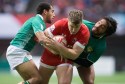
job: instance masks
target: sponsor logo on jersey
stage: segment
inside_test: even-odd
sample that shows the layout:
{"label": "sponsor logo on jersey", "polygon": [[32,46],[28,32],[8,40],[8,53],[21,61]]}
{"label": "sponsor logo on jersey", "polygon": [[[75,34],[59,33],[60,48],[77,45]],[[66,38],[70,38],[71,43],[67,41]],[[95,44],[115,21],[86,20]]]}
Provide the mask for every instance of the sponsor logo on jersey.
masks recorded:
{"label": "sponsor logo on jersey", "polygon": [[72,41],[72,43],[75,43],[77,40],[77,38],[74,38]]}
{"label": "sponsor logo on jersey", "polygon": [[87,52],[92,52],[93,50],[94,49],[90,46],[87,47]]}

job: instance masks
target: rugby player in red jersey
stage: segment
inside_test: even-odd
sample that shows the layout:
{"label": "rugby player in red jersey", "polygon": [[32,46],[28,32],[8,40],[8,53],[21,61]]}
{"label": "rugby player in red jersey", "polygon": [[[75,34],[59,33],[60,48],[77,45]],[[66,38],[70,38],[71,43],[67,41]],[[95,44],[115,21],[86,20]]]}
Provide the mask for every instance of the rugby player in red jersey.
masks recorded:
{"label": "rugby player in red jersey", "polygon": [[[62,60],[61,56],[63,55],[63,56],[67,55],[70,57],[68,58],[76,59],[81,53],[84,49],[87,43],[88,43],[89,37],[90,36],[88,28],[83,24],[82,23],[83,15],[82,11],[78,10],[71,10],[69,13],[68,18],[64,18],[56,22],[51,26],[45,30],[45,34],[52,38],[54,36],[59,35],[63,35],[65,38],[67,42],[67,45],[65,46],[60,44],[59,42],[55,41],[52,39],[46,44],[43,45],[46,47],[48,47],[54,50],[59,54],[57,55],[56,55],[52,53],[46,48],[43,53],[41,57],[41,63],[39,69],[40,75],[42,76],[43,80],[42,84],[48,84],[49,80],[51,76],[55,69],[56,71],[56,72],[58,80],[58,84],[69,84],[71,83],[72,75],[72,61],[69,60],[64,58]],[[57,51],[57,47],[58,49],[60,51]]]}

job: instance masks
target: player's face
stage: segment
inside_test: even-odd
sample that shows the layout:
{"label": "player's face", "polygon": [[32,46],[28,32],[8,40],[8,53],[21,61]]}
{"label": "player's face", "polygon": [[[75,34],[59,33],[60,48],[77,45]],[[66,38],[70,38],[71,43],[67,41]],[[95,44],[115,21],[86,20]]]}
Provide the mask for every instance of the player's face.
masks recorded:
{"label": "player's face", "polygon": [[52,23],[52,21],[54,18],[55,16],[54,9],[51,5],[51,9],[47,12],[46,19],[47,24],[48,23]]}
{"label": "player's face", "polygon": [[104,36],[107,28],[107,24],[105,19],[102,19],[98,21],[92,29],[93,35],[98,36],[96,37]]}
{"label": "player's face", "polygon": [[79,31],[81,24],[82,23],[77,24],[71,23],[73,22],[68,21],[68,26],[70,33],[71,34],[75,34]]}

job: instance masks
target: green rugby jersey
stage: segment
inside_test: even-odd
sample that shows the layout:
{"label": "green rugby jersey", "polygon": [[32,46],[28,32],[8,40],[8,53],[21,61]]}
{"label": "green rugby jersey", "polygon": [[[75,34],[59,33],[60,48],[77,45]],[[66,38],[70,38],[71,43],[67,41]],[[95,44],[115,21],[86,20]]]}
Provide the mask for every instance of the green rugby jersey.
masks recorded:
{"label": "green rugby jersey", "polygon": [[43,17],[41,15],[37,14],[37,15],[27,20],[23,25],[19,31],[16,35],[14,39],[10,42],[10,45],[14,45],[15,46],[23,49],[29,51],[31,51],[35,44],[37,43],[35,39],[36,37],[35,38],[35,33],[39,31],[44,31],[46,27],[44,20],[43,22]]}
{"label": "green rugby jersey", "polygon": [[88,67],[89,66],[98,60],[104,51],[105,51],[106,47],[106,38],[105,37],[101,38],[96,38],[92,36],[92,29],[95,24],[95,23],[85,20],[83,20],[83,23],[89,28],[90,34],[90,38],[88,43],[84,50],[76,60],[73,61],[80,65],[87,66]]}

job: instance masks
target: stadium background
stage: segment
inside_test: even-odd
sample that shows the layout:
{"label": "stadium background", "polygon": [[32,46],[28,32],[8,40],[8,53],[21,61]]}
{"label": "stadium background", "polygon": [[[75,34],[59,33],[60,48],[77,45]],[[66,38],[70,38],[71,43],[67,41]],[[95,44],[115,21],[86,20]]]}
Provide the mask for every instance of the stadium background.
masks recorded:
{"label": "stadium background", "polygon": [[[0,72],[5,71],[9,72],[10,71],[8,63],[6,60],[5,54],[6,52],[6,48],[8,47],[9,43],[14,36],[17,32],[23,23],[29,18],[35,14],[35,10],[37,5],[38,4],[42,1],[49,2],[51,3],[52,1],[55,10],[56,16],[54,20],[55,21],[62,18],[67,16],[67,12],[73,8],[82,10],[85,14],[85,19],[95,22],[100,18],[107,15],[110,16],[111,16],[118,21],[118,27],[117,32],[113,35],[107,38],[107,45],[108,45],[107,49],[103,55],[103,57],[109,57],[113,58],[113,63],[115,64],[108,67],[111,68],[109,67],[114,68],[114,72],[117,73],[125,72],[125,51],[124,53],[125,47],[125,0],[0,0]],[[39,45],[36,45],[32,52],[33,57],[38,56],[36,57],[40,56],[44,48]],[[107,64],[107,66],[104,67],[103,70],[106,70],[106,67],[108,66],[108,62],[111,62],[106,60],[100,60],[103,61],[103,64]],[[48,23],[47,26],[49,26]],[[0,84],[2,84],[1,81]],[[124,83],[125,84],[125,80]]]}

